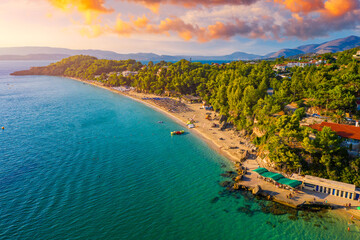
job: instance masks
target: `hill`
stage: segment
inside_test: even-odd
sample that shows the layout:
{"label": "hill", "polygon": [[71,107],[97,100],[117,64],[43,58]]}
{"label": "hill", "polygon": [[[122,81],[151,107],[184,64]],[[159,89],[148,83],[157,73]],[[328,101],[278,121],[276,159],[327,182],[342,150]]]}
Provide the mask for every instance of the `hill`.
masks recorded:
{"label": "hill", "polygon": [[321,54],[331,52],[333,53],[346,50],[360,46],[360,37],[354,36],[349,36],[349,37],[337,39],[319,44],[315,44],[303,45],[293,49],[282,49],[277,52],[268,54],[263,57],[268,58],[277,58],[282,56],[287,57],[288,57],[301,54],[314,53]]}
{"label": "hill", "polygon": [[312,44],[304,45],[291,49],[282,49],[276,52],[270,53],[264,56],[242,52],[235,52],[231,54],[219,56],[179,55],[160,55],[153,53],[138,53],[120,54],[112,51],[94,50],[89,49],[85,50],[77,50],[62,48],[40,47],[22,47],[0,48],[0,60],[59,60],[65,57],[77,55],[86,55],[93,56],[100,59],[121,60],[133,59],[137,61],[153,61],[157,62],[162,61],[166,61],[175,62],[184,59],[195,61],[226,61],[249,60],[277,58],[282,56],[287,57],[311,53],[315,53],[320,54],[330,52],[337,52],[342,51],[360,46],[360,37],[356,36],[349,36],[349,37],[337,39],[319,44]]}

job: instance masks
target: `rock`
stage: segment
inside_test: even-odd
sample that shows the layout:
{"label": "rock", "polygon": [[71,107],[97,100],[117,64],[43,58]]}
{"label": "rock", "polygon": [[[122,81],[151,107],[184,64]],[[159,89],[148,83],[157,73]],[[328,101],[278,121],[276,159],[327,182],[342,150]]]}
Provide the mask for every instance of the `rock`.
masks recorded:
{"label": "rock", "polygon": [[230,187],[232,185],[231,181],[222,181],[224,182],[220,182],[219,185],[223,187]]}
{"label": "rock", "polygon": [[211,203],[216,203],[219,199],[219,197],[214,197],[211,201]]}
{"label": "rock", "polygon": [[237,173],[232,171],[226,171],[225,173],[221,174],[219,174],[223,177],[229,178],[233,178],[237,177]]}
{"label": "rock", "polygon": [[261,189],[261,188],[258,184],[252,191],[253,194],[256,195],[260,193]]}
{"label": "rock", "polygon": [[241,181],[241,180],[243,176],[244,175],[240,175],[236,177],[235,180],[237,182]]}
{"label": "rock", "polygon": [[236,210],[239,212],[244,213],[249,216],[253,216],[254,212],[251,210],[249,206],[244,206],[246,207],[240,207]]}

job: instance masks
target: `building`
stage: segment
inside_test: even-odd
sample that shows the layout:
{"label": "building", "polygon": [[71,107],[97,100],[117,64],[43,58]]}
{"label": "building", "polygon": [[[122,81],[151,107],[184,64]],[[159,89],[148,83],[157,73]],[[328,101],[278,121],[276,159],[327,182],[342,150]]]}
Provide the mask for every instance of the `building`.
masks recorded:
{"label": "building", "polygon": [[124,77],[127,77],[131,75],[135,75],[139,73],[136,71],[123,71],[122,74]]}
{"label": "building", "polygon": [[356,151],[359,152],[360,148],[360,127],[351,125],[323,122],[320,124],[314,124],[309,126],[309,127],[318,131],[321,131],[323,127],[330,127],[332,131],[336,132],[337,135],[344,139],[344,140],[343,144],[347,147],[352,151]]}
{"label": "building", "polygon": [[274,89],[272,88],[268,88],[267,90],[267,94],[270,96],[272,96],[274,93]]}
{"label": "building", "polygon": [[337,196],[342,198],[354,200],[358,200],[360,196],[360,191],[356,187],[354,184],[350,184],[331,180],[321,178],[313,176],[307,175],[304,177],[302,177],[296,174],[294,174],[294,178],[298,180],[303,182],[303,189],[312,190],[312,191],[324,193],[330,195]]}
{"label": "building", "polygon": [[288,66],[284,64],[279,64],[274,66],[274,70],[279,71],[286,71],[286,70]]}
{"label": "building", "polygon": [[292,177],[294,179],[286,178],[281,174],[268,171],[266,168],[256,168],[258,169],[251,170],[269,182],[272,182],[280,187],[291,189],[298,188],[319,192],[343,198],[353,200],[359,200],[360,196],[360,190],[356,188],[355,184],[351,184],[330,180],[308,175],[304,177],[297,174],[293,174]]}
{"label": "building", "polygon": [[188,103],[197,103],[201,102],[201,97],[197,97],[189,95],[186,95],[181,98],[183,99]]}
{"label": "building", "polygon": [[299,65],[301,67],[302,67],[313,65],[309,62],[300,62]]}
{"label": "building", "polygon": [[357,51],[356,55],[353,55],[354,58],[360,59],[360,51]]}
{"label": "building", "polygon": [[300,63],[298,62],[289,62],[288,64],[287,62],[287,67],[291,68],[294,67],[299,67],[300,65]]}
{"label": "building", "polygon": [[293,102],[289,104],[288,104],[284,107],[284,111],[286,112],[290,112],[292,113],[296,111],[299,107],[297,103]]}

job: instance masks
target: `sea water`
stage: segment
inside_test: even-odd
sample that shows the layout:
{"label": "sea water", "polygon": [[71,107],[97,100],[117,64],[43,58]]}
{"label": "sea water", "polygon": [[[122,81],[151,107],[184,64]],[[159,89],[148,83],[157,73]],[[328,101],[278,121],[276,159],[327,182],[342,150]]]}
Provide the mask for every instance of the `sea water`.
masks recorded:
{"label": "sea water", "polygon": [[8,76],[12,71],[26,69],[31,66],[45,65],[49,62],[0,62],[0,125],[6,128],[0,132],[0,239],[208,239],[313,239],[360,239],[360,230],[353,225],[347,233],[347,221],[329,214],[310,214],[304,219],[301,212],[293,216],[288,214],[277,216],[260,211],[268,202],[254,199],[251,195],[226,193],[218,183],[227,180],[219,175],[232,168],[231,164],[194,135],[191,130],[180,136],[169,136],[172,131],[184,128],[162,114],[140,103],[106,90],[66,78],[42,76]]}

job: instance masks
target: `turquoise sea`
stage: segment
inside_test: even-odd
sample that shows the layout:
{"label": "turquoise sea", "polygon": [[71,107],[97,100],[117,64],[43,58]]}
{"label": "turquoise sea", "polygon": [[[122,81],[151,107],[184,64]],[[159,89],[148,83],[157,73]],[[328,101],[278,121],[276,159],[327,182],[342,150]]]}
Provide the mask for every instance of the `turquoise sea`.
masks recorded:
{"label": "turquoise sea", "polygon": [[236,239],[360,239],[360,230],[354,226],[347,232],[348,222],[328,213],[318,214],[302,212],[277,216],[264,212],[269,202],[258,200],[245,193],[232,194],[225,191],[218,183],[227,180],[219,175],[232,168],[230,163],[191,133],[170,137],[170,131],[182,129],[177,123],[148,107],[127,98],[102,89],[65,78],[41,76],[12,77],[8,73],[37,65],[47,65],[49,62],[2,62],[0,64],[0,125],[6,128],[0,131],[0,239],[181,239],[231,240]]}

